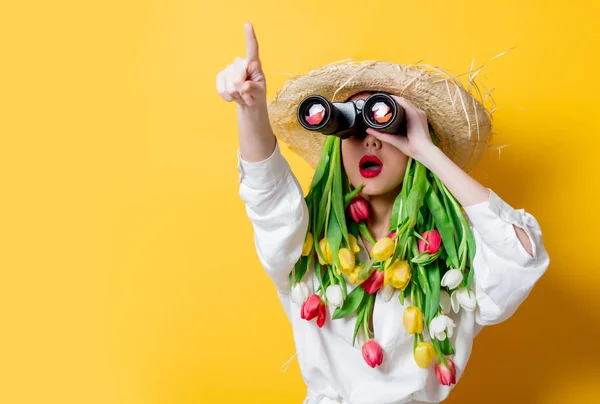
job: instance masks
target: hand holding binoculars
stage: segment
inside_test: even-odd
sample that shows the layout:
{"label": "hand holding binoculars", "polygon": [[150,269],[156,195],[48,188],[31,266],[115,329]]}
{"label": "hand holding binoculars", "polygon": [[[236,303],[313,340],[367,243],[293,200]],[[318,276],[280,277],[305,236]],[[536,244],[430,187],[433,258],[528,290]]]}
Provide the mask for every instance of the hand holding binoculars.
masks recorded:
{"label": "hand holding binoculars", "polygon": [[393,97],[386,93],[377,92],[367,98],[353,101],[332,103],[324,97],[314,94],[303,99],[300,103],[297,110],[297,117],[301,125],[308,130],[317,131],[325,135],[333,135],[344,139],[351,136],[362,137],[366,135],[365,130],[369,127],[382,132],[399,135],[406,135],[406,122],[404,109],[399,105]]}

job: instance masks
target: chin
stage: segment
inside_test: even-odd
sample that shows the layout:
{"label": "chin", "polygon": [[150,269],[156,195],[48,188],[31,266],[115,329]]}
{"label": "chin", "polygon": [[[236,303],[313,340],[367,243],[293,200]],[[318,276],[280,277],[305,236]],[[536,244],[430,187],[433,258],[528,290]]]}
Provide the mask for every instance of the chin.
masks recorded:
{"label": "chin", "polygon": [[354,185],[356,187],[364,182],[365,184],[361,193],[361,194],[369,196],[376,196],[385,194],[395,189],[399,184],[395,184],[391,181],[383,177],[379,176],[372,178],[365,178],[361,176],[360,177],[359,183]]}

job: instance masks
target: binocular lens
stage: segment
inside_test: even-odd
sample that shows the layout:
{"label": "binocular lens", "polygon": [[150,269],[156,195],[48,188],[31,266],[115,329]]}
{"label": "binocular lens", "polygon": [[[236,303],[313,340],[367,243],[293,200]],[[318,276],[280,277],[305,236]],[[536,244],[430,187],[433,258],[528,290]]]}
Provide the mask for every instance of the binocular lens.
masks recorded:
{"label": "binocular lens", "polygon": [[320,125],[323,120],[325,116],[326,110],[323,104],[317,102],[308,107],[308,115],[305,116],[306,121],[311,125]]}
{"label": "binocular lens", "polygon": [[377,101],[371,109],[372,118],[379,123],[385,123],[389,121],[393,116],[392,109],[386,102],[382,101]]}

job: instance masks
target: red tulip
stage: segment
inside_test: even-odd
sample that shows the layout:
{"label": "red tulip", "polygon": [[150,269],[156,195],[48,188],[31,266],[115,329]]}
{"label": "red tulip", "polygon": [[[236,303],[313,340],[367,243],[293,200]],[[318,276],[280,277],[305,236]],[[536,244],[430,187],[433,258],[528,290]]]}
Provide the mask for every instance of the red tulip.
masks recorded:
{"label": "red tulip", "polygon": [[375,340],[371,339],[367,341],[362,345],[362,353],[363,357],[367,364],[373,368],[378,365],[381,365],[383,360],[383,351],[380,345]]}
{"label": "red tulip", "polygon": [[427,240],[429,244],[425,243],[423,240],[419,239],[418,244],[419,253],[427,252],[430,254],[434,254],[438,251],[440,247],[442,242],[440,234],[437,230],[431,230],[429,231],[425,231],[422,235],[423,238]]}
{"label": "red tulip", "polygon": [[318,294],[312,294],[302,305],[300,314],[302,319],[309,321],[317,317],[317,326],[322,327],[325,321],[326,317],[326,306],[323,300],[319,296]]}
{"label": "red tulip", "polygon": [[368,219],[369,215],[369,206],[367,201],[358,193],[351,201],[348,207],[348,209],[353,220],[358,223],[362,220]]}
{"label": "red tulip", "polygon": [[388,238],[393,239],[395,237],[396,233],[396,231],[392,231],[394,232],[390,232],[387,237],[390,237]]}
{"label": "red tulip", "polygon": [[446,361],[451,369],[449,369],[445,366],[442,361],[438,361],[435,366],[435,372],[436,376],[441,384],[444,385],[449,386],[456,383],[456,370],[454,362],[450,359],[446,359]]}
{"label": "red tulip", "polygon": [[360,284],[360,285],[368,294],[372,294],[378,291],[382,286],[384,282],[384,275],[385,275],[384,271],[378,271],[376,268],[365,281]]}

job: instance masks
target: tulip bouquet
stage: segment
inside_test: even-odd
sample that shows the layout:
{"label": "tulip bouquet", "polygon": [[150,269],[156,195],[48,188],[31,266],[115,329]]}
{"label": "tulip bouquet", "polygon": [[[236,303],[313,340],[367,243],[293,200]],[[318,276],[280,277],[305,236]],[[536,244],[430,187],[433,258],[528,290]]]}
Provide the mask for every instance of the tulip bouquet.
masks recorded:
{"label": "tulip bouquet", "polygon": [[[445,356],[455,354],[450,341],[455,324],[447,315],[451,307],[456,313],[461,307],[467,310],[475,310],[475,299],[471,289],[473,277],[472,264],[475,253],[475,241],[459,203],[439,179],[418,161],[409,158],[403,181],[403,186],[394,203],[388,236],[375,241],[364,222],[369,216],[369,204],[360,194],[363,184],[354,190],[341,166],[341,139],[334,136],[327,136],[306,200],[310,215],[308,230],[300,258],[290,273],[290,287],[295,298],[303,301],[300,317],[310,320],[316,317],[318,326],[322,327],[325,323],[327,302],[336,307],[331,316],[332,321],[356,313],[353,343],[361,329],[366,339],[361,351],[365,360],[372,368],[382,363],[383,353],[370,326],[376,293],[381,289],[386,302],[398,289],[400,303],[404,305],[405,298],[410,298],[410,305],[404,311],[403,324],[407,332],[414,335],[414,358],[419,367],[427,368],[436,357],[435,371],[441,384],[454,384],[456,372],[453,361]],[[302,280],[313,263],[320,287],[309,297]],[[369,261],[361,264],[355,256],[360,250],[357,239],[360,235],[373,244]],[[348,294],[344,274],[351,283],[358,285]],[[425,341],[423,331],[425,324],[429,331],[430,341]]]}

